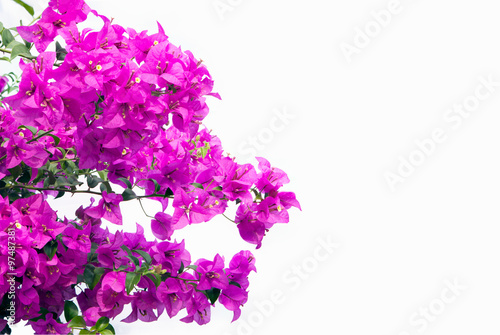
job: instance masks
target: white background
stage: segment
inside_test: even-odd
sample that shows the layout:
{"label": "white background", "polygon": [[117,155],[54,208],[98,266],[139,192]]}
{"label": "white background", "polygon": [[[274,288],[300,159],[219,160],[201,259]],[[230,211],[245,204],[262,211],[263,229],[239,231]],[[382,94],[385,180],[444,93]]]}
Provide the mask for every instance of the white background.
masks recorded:
{"label": "white background", "polygon": [[[291,223],[272,227],[259,251],[239,239],[236,228],[227,219],[190,227],[173,236],[185,240],[194,258],[212,258],[217,251],[229,258],[243,248],[255,251],[258,273],[251,276],[250,296],[240,320],[230,325],[232,314],[219,305],[209,325],[185,324],[164,315],[157,323],[114,324],[119,334],[292,334],[303,333],[356,335],[471,334],[496,334],[500,332],[499,222],[500,178],[499,85],[460,123],[445,118],[450,108],[465,101],[473,102],[481,77],[500,82],[500,55],[498,7],[495,1],[401,0],[387,25],[379,29],[372,12],[389,8],[391,1],[336,1],[192,0],[188,1],[154,0],[129,1],[89,0],[90,6],[124,26],[156,32],[156,19],[162,24],[171,41],[203,59],[223,100],[210,99],[211,112],[205,123],[220,137],[226,150],[245,161],[252,135],[265,144],[256,152],[287,172],[291,180],[286,190],[295,191],[304,211],[290,210]],[[385,175],[398,172],[402,159],[422,163],[391,189]],[[0,0],[0,20],[7,23],[20,16],[13,1]],[[440,128],[446,141],[428,147],[429,154],[418,153],[417,141],[428,139]],[[148,225],[140,210],[127,211],[128,231],[136,221]],[[356,43],[359,48],[349,61],[340,47]],[[317,248],[330,239],[339,244],[331,254]],[[283,124],[276,120],[276,110],[291,115]],[[219,13],[213,5],[224,4],[232,9]],[[363,42],[358,31],[367,29],[371,35]],[[270,307],[269,301],[281,292],[281,298]],[[303,274],[291,272],[294,266],[301,267]],[[459,286],[452,292],[447,281]]]}

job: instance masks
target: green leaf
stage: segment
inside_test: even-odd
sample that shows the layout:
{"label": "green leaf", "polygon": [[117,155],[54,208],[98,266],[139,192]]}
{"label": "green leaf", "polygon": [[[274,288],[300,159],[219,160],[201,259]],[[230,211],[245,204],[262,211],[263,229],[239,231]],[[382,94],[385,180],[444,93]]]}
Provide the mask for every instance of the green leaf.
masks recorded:
{"label": "green leaf", "polygon": [[[110,324],[109,323],[105,330],[101,331],[101,334],[104,335],[113,335],[115,334],[115,330],[114,327]],[[106,330],[110,332],[109,333],[105,332],[107,333],[103,332]]]}
{"label": "green leaf", "polygon": [[212,305],[216,302],[219,296],[220,296],[221,290],[217,288],[212,288],[208,290],[206,290],[204,291],[207,297],[210,301]]}
{"label": "green leaf", "polygon": [[39,138],[46,136],[49,136],[53,138],[54,140],[55,146],[57,146],[60,142],[60,138],[47,131],[40,131],[39,135],[38,133]]}
{"label": "green leaf", "polygon": [[87,177],[87,183],[89,187],[89,188],[93,188],[97,186],[100,182],[102,182],[104,181],[100,178],[95,176],[89,175]]}
{"label": "green leaf", "polygon": [[137,253],[149,264],[151,264],[152,258],[151,260],[151,256],[149,254],[142,250],[135,250],[137,249],[131,251]]}
{"label": "green leaf", "polygon": [[138,284],[141,278],[141,275],[133,272],[129,272],[126,276],[126,287],[127,293],[130,293],[134,287]]}
{"label": "green leaf", "polygon": [[108,329],[104,329],[98,332],[102,335],[112,335],[116,334],[112,331]]}
{"label": "green leaf", "polygon": [[94,335],[95,333],[90,331],[86,329],[82,329],[82,331],[81,329],[79,335]]}
{"label": "green leaf", "polygon": [[99,268],[95,268],[94,272],[94,276],[92,282],[92,284],[88,287],[92,290],[94,289],[103,275],[106,269],[98,267]]}
{"label": "green leaf", "polygon": [[154,179],[151,178],[150,180],[154,183],[155,189],[155,194],[159,192],[161,188],[161,187],[158,182]]}
{"label": "green leaf", "polygon": [[174,195],[173,191],[169,188],[167,188],[165,195],[165,197],[170,197]]}
{"label": "green leaf", "polygon": [[15,181],[20,175],[21,175],[23,170],[21,165],[18,165],[13,168],[7,170],[9,171],[9,172]]}
{"label": "green leaf", "polygon": [[45,244],[45,245],[43,249],[45,254],[48,256],[49,260],[51,260],[57,252],[58,244],[56,241],[52,240]]}
{"label": "green leaf", "polygon": [[0,31],[2,31],[4,27],[2,22],[0,22]]}
{"label": "green leaf", "polygon": [[184,264],[181,260],[181,265],[179,271],[178,272],[179,274],[183,272],[185,268],[184,265]]}
{"label": "green leaf", "polygon": [[60,198],[65,195],[66,192],[64,191],[59,191],[55,198],[53,199],[57,199]]}
{"label": "green leaf", "polygon": [[58,163],[54,162],[50,162],[48,167],[48,171],[54,174],[56,174],[58,171]]}
{"label": "green leaf", "polygon": [[121,245],[121,247],[120,245],[121,249],[125,251],[128,255],[132,255],[132,251],[125,245]]}
{"label": "green leaf", "polygon": [[199,183],[192,183],[193,186],[197,188],[204,189],[203,185]]}
{"label": "green leaf", "polygon": [[63,61],[68,53],[66,49],[61,46],[59,42],[56,42],[56,54],[57,60]]}
{"label": "green leaf", "polygon": [[[18,41],[14,40],[12,41],[6,46],[8,49],[12,49],[17,45],[24,45],[24,44]],[[12,79],[13,79],[12,76],[8,76]]]}
{"label": "green leaf", "polygon": [[92,264],[87,264],[85,267],[83,275],[84,279],[84,282],[90,287],[92,284],[94,280],[94,276],[95,266],[91,265]]}
{"label": "green leaf", "polygon": [[41,307],[39,312],[37,312],[41,315],[30,319],[30,321],[34,321],[35,322],[39,320],[43,319],[45,320],[47,312],[48,314],[49,312],[46,308],[42,307]]}
{"label": "green leaf", "polygon": [[67,186],[71,186],[71,185],[64,177],[60,176],[61,177],[57,177],[55,185],[55,187]]}
{"label": "green leaf", "polygon": [[138,258],[132,255],[128,255],[125,257],[129,258],[138,268],[140,266],[140,262]]}
{"label": "green leaf", "polygon": [[[67,179],[71,186],[78,186],[83,184],[82,182],[78,181],[78,179],[73,175],[69,175]],[[70,163],[70,162],[74,164],[73,162],[69,161],[67,162]],[[73,171],[76,169],[72,169]]]}
{"label": "green leaf", "polygon": [[236,286],[240,288],[241,288],[241,285],[238,283],[234,281],[230,281],[229,284],[232,285]]}
{"label": "green leaf", "polygon": [[109,179],[107,178],[108,172],[106,171],[98,171],[98,173],[101,179],[104,179],[102,180],[106,181]]}
{"label": "green leaf", "polygon": [[106,329],[106,328],[109,324],[109,318],[107,317],[102,317],[98,319],[94,327],[92,327],[92,328],[96,327],[95,328],[99,333],[102,330]]}
{"label": "green leaf", "polygon": [[14,42],[14,38],[12,34],[9,29],[3,29],[1,36],[2,36],[2,41],[4,46],[6,46],[12,42],[13,40]]}
{"label": "green leaf", "polygon": [[132,185],[130,181],[128,179],[121,177],[122,178],[118,178],[118,180],[122,181],[126,186],[128,189],[132,189]]}
{"label": "green leaf", "polygon": [[23,183],[27,183],[31,180],[32,168],[28,166],[26,166],[23,168],[23,172],[21,176],[18,180],[18,182]]}
{"label": "green leaf", "polygon": [[12,0],[16,3],[20,5],[32,16],[34,15],[34,11],[33,7],[20,0]]}
{"label": "green leaf", "polygon": [[67,300],[69,301],[65,301],[64,306],[64,314],[65,318],[67,321],[71,320],[76,316],[78,315],[78,308],[74,302]]}
{"label": "green leaf", "polygon": [[[81,316],[76,316],[72,318],[68,325],[69,328],[72,328],[76,327],[81,328],[86,327],[86,324],[84,318]],[[82,334],[82,332],[79,333]]]}
{"label": "green leaf", "polygon": [[161,278],[158,274],[154,273],[150,274],[145,275],[152,280],[156,287],[158,287],[161,283],[162,282]]}
{"label": "green leaf", "polygon": [[123,200],[126,201],[131,200],[137,198],[137,197],[133,190],[129,189],[126,189],[122,194]]}
{"label": "green leaf", "polygon": [[109,195],[109,193],[113,193],[113,191],[112,191],[110,183],[107,181],[103,181],[100,186],[101,193],[102,192],[106,191]]}
{"label": "green leaf", "polygon": [[18,56],[20,56],[28,58],[32,58],[32,56],[27,48],[24,44],[17,44],[19,45],[15,45],[12,49],[11,56],[11,60],[15,59]]}

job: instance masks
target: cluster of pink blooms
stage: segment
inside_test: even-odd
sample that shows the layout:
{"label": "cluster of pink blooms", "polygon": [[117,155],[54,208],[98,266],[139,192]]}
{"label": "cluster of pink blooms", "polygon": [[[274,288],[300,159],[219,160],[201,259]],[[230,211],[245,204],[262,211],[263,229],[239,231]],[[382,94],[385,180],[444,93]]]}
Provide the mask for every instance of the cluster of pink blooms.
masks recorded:
{"label": "cluster of pink blooms", "polygon": [[[202,123],[208,112],[206,96],[220,97],[212,92],[213,82],[205,66],[190,53],[171,44],[160,25],[158,34],[150,34],[119,26],[91,9],[81,0],[52,0],[38,21],[31,26],[17,28],[21,37],[34,45],[40,54],[32,61],[21,61],[22,76],[18,93],[3,100],[5,109],[0,107],[0,209],[0,293],[4,319],[0,319],[0,331],[7,323],[8,294],[15,279],[16,322],[26,319],[37,333],[69,333],[68,324],[60,320],[66,301],[76,301],[86,325],[94,325],[100,317],[116,318],[129,303],[133,312],[121,321],[155,321],[165,310],[171,318],[184,309],[186,314],[180,321],[204,324],[210,320],[210,309],[217,301],[234,313],[234,321],[241,315],[240,307],[248,300],[248,274],[255,269],[253,254],[242,250],[225,266],[223,256],[218,255],[212,260],[201,259],[193,262],[183,242],[170,241],[174,231],[191,224],[206,222],[223,213],[232,201],[238,206],[234,220],[241,238],[259,248],[265,234],[274,224],[289,222],[288,209],[300,206],[293,193],[280,190],[289,181],[287,175],[263,158],[258,158],[258,170],[250,164],[239,164],[224,153],[219,139],[206,130]],[[163,210],[151,219],[151,229],[157,240],[147,241],[139,224],[136,233],[118,232],[114,234],[100,226],[103,219],[121,226],[120,202],[145,197],[161,202]],[[80,176],[86,176],[89,190],[101,183],[98,202],[78,209],[75,219],[60,218],[46,201],[48,196],[76,192]],[[76,27],[91,14],[100,17],[104,26],[98,31]],[[65,55],[47,50],[57,36],[65,41]],[[123,194],[115,193],[111,188],[113,183],[127,189]],[[15,234],[14,248],[8,241]],[[143,190],[141,195],[134,193],[137,188]]]}

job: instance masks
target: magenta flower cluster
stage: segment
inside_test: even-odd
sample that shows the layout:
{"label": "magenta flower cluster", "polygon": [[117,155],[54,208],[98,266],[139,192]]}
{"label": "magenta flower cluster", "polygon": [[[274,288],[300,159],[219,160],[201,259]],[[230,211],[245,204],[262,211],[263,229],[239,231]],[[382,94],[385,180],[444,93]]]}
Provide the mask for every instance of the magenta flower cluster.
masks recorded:
{"label": "magenta flower cluster", "polygon": [[[171,44],[160,24],[158,33],[150,34],[119,26],[90,8],[83,0],[52,0],[37,22],[30,26],[16,28],[26,44],[33,44],[39,54],[36,58],[20,60],[22,75],[18,93],[2,100],[6,108],[0,108],[0,263],[1,331],[8,321],[7,306],[16,306],[15,321],[28,320],[36,333],[68,333],[73,328],[98,327],[102,318],[113,319],[121,313],[125,305],[130,304],[132,311],[122,322],[155,321],[164,311],[170,318],[185,310],[181,321],[204,324],[210,321],[211,309],[217,301],[234,314],[233,321],[238,319],[248,297],[249,273],[255,270],[255,259],[249,251],[240,251],[226,265],[222,256],[193,261],[183,242],[171,241],[174,232],[189,225],[201,223],[223,214],[232,202],[237,206],[233,223],[242,239],[260,248],[266,232],[276,223],[288,223],[290,207],[301,208],[293,192],[282,191],[282,186],[290,182],[285,172],[273,166],[264,158],[258,158],[258,167],[248,164],[240,164],[224,153],[220,140],[204,127],[202,122],[209,112],[206,100],[208,96],[220,98],[213,90],[213,81],[205,66],[189,52]],[[160,202],[163,210],[155,214],[150,223],[155,241],[146,241],[143,226],[138,224],[135,234],[119,231],[113,234],[101,225],[103,219],[117,225],[122,225],[121,203],[153,199]],[[74,218],[59,217],[47,202],[48,198],[78,192],[92,193],[98,199],[78,209]],[[77,24],[85,21],[90,14],[102,19],[103,27],[99,30],[79,29]],[[66,42],[64,49],[57,43],[57,51],[48,51],[56,39]],[[16,290],[15,298],[9,298],[12,285]],[[126,190],[116,194],[116,185]],[[66,322],[60,321],[64,312]],[[86,181],[88,188],[80,187]]]}

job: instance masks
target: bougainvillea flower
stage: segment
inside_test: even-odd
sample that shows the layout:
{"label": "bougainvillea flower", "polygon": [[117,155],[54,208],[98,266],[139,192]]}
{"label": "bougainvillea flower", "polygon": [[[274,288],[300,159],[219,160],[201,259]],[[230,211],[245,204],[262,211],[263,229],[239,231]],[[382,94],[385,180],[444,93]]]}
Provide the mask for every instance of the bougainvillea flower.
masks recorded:
{"label": "bougainvillea flower", "polygon": [[204,259],[199,260],[194,264],[198,266],[196,270],[199,275],[199,281],[197,289],[202,290],[207,290],[213,287],[221,289],[225,288],[229,285],[229,281],[225,272],[224,271],[224,260],[221,256],[217,254],[212,262],[208,260]]}
{"label": "bougainvillea flower", "polygon": [[72,331],[65,325],[57,322],[53,317],[53,313],[47,313],[44,320],[43,318],[35,322],[31,321],[30,324],[35,332],[35,334],[45,335],[46,334],[67,334]]}
{"label": "bougainvillea flower", "polygon": [[94,218],[102,218],[107,220],[115,224],[122,225],[122,217],[119,205],[123,199],[121,195],[110,193],[108,194],[105,190],[97,206],[86,209],[85,212],[88,215]]}
{"label": "bougainvillea flower", "polygon": [[248,298],[248,292],[241,288],[235,285],[229,285],[228,287],[222,290],[218,301],[227,309],[234,312],[232,322],[236,321],[240,317],[241,313],[240,307],[247,302]]}

